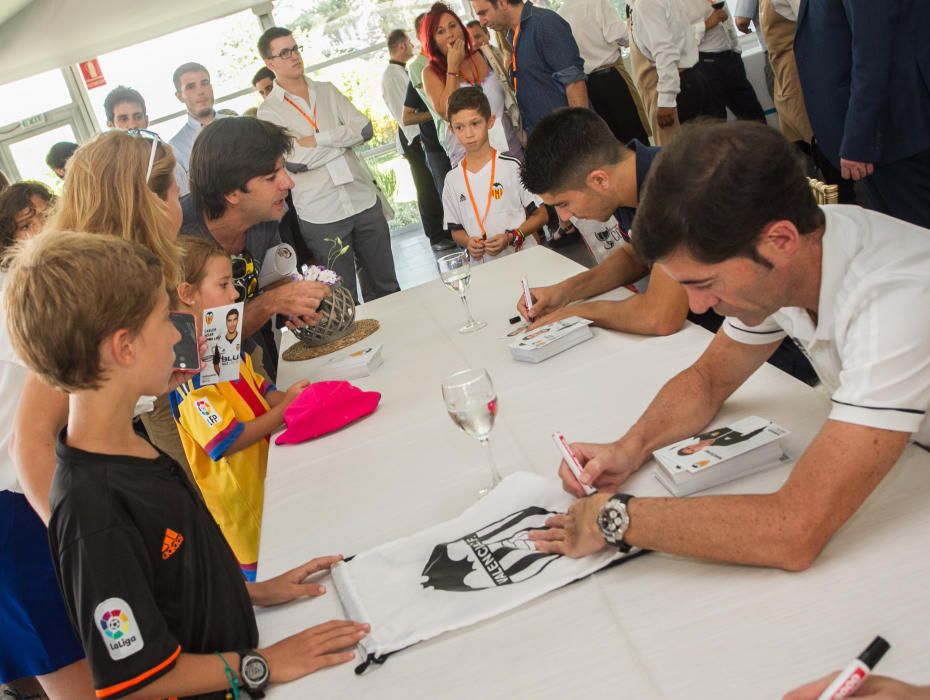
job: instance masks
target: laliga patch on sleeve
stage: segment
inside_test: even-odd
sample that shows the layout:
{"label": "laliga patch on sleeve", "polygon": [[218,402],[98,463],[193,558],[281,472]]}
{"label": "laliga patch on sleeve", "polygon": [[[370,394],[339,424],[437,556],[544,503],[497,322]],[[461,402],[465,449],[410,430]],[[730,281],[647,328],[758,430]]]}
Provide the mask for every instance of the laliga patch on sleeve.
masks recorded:
{"label": "laliga patch on sleeve", "polygon": [[125,600],[114,597],[104,601],[95,608],[94,619],[111,659],[120,660],[128,657],[142,650],[144,646],[144,642],[132,610]]}
{"label": "laliga patch on sleeve", "polygon": [[210,427],[218,425],[221,421],[220,417],[208,399],[204,398],[195,399],[195,405],[204,422]]}

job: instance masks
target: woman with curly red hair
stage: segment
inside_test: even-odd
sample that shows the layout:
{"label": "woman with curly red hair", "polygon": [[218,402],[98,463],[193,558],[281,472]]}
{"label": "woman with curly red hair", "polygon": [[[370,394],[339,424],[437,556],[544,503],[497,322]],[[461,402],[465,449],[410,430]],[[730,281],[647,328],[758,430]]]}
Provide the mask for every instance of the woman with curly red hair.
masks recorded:
{"label": "woman with curly red hair", "polygon": [[460,18],[444,3],[436,2],[422,21],[419,39],[430,61],[423,73],[423,85],[442,143],[448,154],[453,168],[464,158],[464,149],[448,127],[447,113],[448,99],[453,92],[461,87],[472,86],[481,88],[487,97],[496,123],[489,132],[490,144],[499,152],[522,160],[522,147],[520,138],[506,111],[506,90],[484,56],[473,44],[471,37]]}

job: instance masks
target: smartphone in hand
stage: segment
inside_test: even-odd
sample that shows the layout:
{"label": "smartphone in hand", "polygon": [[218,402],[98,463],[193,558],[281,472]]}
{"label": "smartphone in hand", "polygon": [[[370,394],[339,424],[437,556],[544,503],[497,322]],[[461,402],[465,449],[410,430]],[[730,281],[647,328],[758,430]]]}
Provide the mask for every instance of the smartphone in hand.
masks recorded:
{"label": "smartphone in hand", "polygon": [[725,4],[725,0],[721,0],[718,2],[712,3],[711,7],[715,10],[719,10],[724,8]]}
{"label": "smartphone in hand", "polygon": [[198,340],[195,317],[193,313],[172,311],[170,317],[175,327],[181,335],[181,339],[174,346],[175,359],[172,367],[176,370],[194,374],[200,371],[200,360],[198,348]]}

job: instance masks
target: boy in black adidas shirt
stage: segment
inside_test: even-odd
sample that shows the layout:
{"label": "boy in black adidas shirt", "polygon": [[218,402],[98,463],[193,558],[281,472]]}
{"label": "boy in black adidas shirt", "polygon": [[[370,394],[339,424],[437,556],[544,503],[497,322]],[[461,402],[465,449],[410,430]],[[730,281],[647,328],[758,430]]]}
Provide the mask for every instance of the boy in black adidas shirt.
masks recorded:
{"label": "boy in black adidas shirt", "polygon": [[50,544],[64,598],[91,665],[98,698],[225,697],[226,690],[238,685],[258,698],[267,682],[284,682],[355,657],[349,649],[367,633],[368,627],[344,620],[317,626],[255,653],[258,637],[252,604],[271,605],[323,592],[319,585],[303,582],[310,574],[327,568],[340,557],[320,558],[269,581],[246,585],[233,555],[213,519],[176,463],[133,432],[131,419],[139,395],[160,395],[168,389],[178,334],[171,322],[161,263],[153,253],[138,244],[109,237],[76,233],[58,233],[33,239],[18,253],[9,270],[4,301],[12,343],[31,369],[51,384],[70,392],[70,420],[57,448],[58,463],[51,494]]}

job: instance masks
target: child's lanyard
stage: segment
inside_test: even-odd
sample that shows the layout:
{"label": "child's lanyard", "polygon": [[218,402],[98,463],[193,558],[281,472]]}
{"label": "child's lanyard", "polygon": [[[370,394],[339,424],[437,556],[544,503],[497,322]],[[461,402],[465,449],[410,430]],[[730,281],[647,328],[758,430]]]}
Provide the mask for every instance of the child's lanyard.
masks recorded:
{"label": "child's lanyard", "polygon": [[494,184],[496,161],[496,150],[491,148],[491,170],[488,191],[487,202],[483,217],[479,215],[478,210],[468,178],[467,159],[462,158],[463,174],[470,202],[482,233],[482,240],[486,240],[487,236],[484,223],[488,215],[492,199]]}
{"label": "child's lanyard", "polygon": [[513,40],[512,63],[512,78],[514,91],[516,92],[517,88],[517,62],[516,58],[517,48],[517,41],[520,31],[519,22],[514,32]]}
{"label": "child's lanyard", "polygon": [[295,109],[314,127],[314,132],[318,134],[319,130],[316,119],[317,115],[317,110],[316,105],[314,105],[313,112],[313,117],[311,117],[299,106],[286,95],[285,94],[284,100],[290,104]]}

